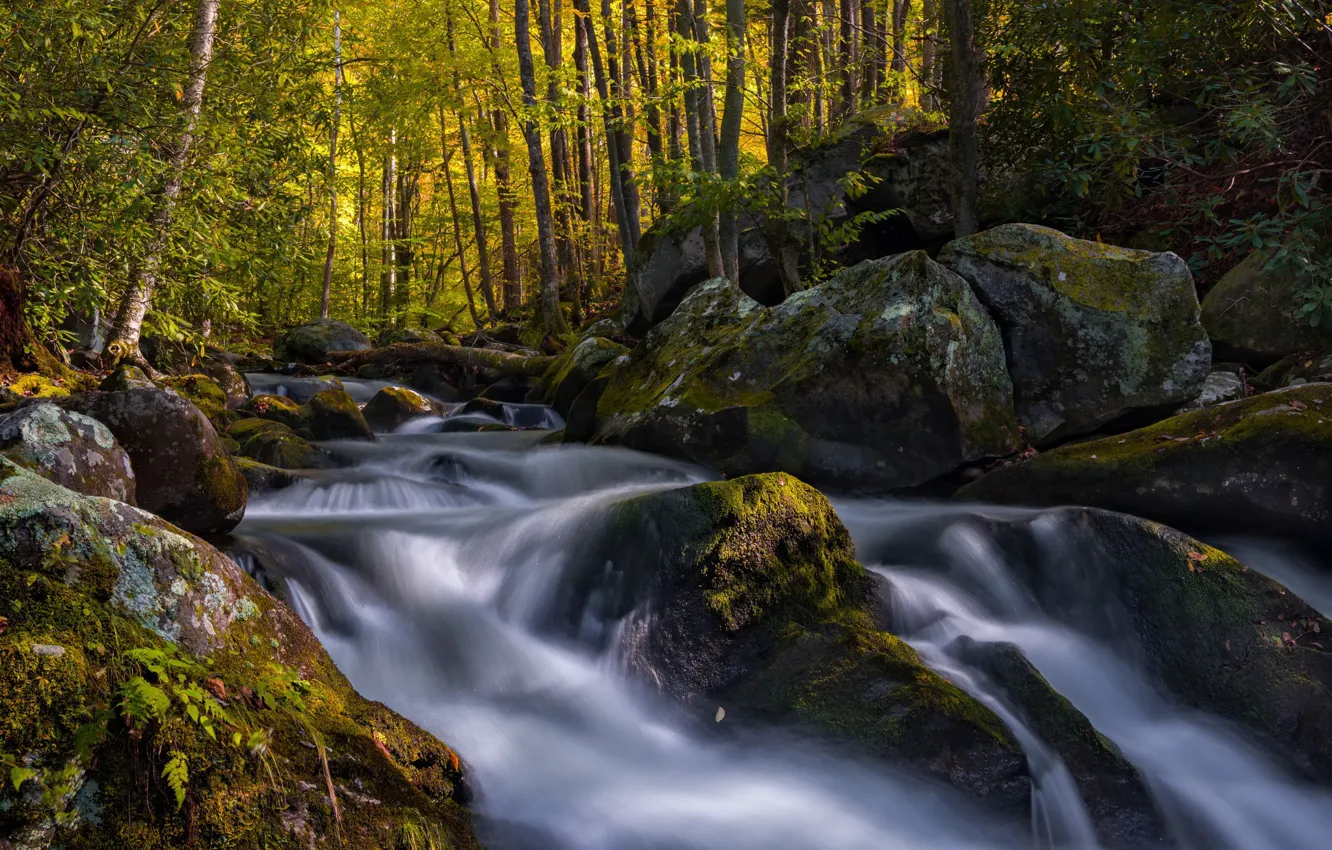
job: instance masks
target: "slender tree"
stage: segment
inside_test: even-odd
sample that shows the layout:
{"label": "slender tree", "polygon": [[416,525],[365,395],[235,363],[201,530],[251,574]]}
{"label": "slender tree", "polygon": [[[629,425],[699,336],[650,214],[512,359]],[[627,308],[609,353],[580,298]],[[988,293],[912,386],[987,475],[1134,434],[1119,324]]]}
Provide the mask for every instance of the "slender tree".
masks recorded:
{"label": "slender tree", "polygon": [[[501,235],[501,246],[504,287],[504,310],[509,311],[521,308],[522,289],[517,246],[515,217],[517,205],[513,189],[508,146],[508,117],[503,103],[497,98],[491,112],[492,128],[492,161],[497,193]],[[505,79],[498,57],[502,42],[499,7],[499,0],[489,0],[490,27],[488,49],[492,62],[492,70],[498,80]]]}
{"label": "slender tree", "polygon": [[337,158],[339,125],[341,116],[343,75],[342,70],[341,28],[339,11],[335,8],[333,40],[334,45],[335,101],[330,133],[329,158],[329,203],[330,207],[329,240],[325,261],[320,309],[320,317],[325,319],[329,317],[329,305],[338,229]]}
{"label": "slender tree", "polygon": [[718,172],[727,189],[728,199],[720,213],[719,228],[724,275],[738,286],[740,281],[738,231],[737,217],[734,202],[734,183],[739,177],[739,146],[744,97],[745,55],[744,46],[746,23],[744,0],[726,0],[727,69],[723,116],[718,155]]}
{"label": "slender tree", "polygon": [[515,33],[525,112],[523,131],[528,151],[529,165],[536,216],[541,272],[540,307],[544,329],[552,335],[561,335],[567,332],[567,327],[559,307],[560,282],[553,215],[541,138],[536,119],[537,107],[535,73],[530,41],[529,0],[515,0]]}
{"label": "slender tree", "polygon": [[219,0],[197,0],[190,39],[190,56],[186,79],[180,103],[181,131],[171,151],[163,184],[155,200],[150,223],[153,234],[146,251],[139,261],[131,282],[121,303],[115,324],[112,342],[127,358],[148,366],[138,349],[143,323],[157,285],[162,257],[165,252],[175,205],[182,189],[185,169],[194,142],[196,126],[202,105],[208,70],[212,60]]}
{"label": "slender tree", "polygon": [[979,175],[978,150],[978,116],[982,94],[982,63],[976,44],[972,4],[969,0],[942,0],[952,51],[952,88],[949,109],[949,136],[953,183],[953,203],[956,233],[959,237],[975,233],[978,228],[977,202]]}

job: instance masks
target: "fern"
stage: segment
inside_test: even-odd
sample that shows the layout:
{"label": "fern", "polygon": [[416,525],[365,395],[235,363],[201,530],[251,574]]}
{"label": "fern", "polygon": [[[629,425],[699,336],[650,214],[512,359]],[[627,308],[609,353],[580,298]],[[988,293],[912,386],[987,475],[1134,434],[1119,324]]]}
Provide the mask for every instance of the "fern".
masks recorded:
{"label": "fern", "polygon": [[170,697],[164,690],[150,683],[141,676],[135,676],[122,685],[120,690],[121,696],[120,709],[131,725],[144,723],[151,720],[164,720],[171,707]]}
{"label": "fern", "polygon": [[172,750],[172,757],[165,766],[161,774],[175,795],[178,811],[183,805],[187,786],[189,781],[188,766],[185,755],[177,750]]}

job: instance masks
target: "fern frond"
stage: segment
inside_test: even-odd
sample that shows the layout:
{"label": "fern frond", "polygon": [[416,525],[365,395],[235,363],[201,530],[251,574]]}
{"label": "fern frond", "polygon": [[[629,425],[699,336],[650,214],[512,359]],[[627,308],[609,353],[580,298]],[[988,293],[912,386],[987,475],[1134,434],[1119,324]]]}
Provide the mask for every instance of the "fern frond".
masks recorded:
{"label": "fern frond", "polygon": [[179,751],[173,750],[172,757],[165,766],[162,775],[175,795],[178,811],[183,805],[189,780],[188,765],[185,755]]}

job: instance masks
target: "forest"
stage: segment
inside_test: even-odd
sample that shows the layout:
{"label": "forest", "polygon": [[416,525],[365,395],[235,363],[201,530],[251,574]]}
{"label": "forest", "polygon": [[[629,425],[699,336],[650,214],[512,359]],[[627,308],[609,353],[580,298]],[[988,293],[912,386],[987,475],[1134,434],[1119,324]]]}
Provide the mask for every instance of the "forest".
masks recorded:
{"label": "forest", "polygon": [[0,850],[1275,850],[1321,846],[1332,831],[1332,439],[1332,0],[558,0],[0,0]]}

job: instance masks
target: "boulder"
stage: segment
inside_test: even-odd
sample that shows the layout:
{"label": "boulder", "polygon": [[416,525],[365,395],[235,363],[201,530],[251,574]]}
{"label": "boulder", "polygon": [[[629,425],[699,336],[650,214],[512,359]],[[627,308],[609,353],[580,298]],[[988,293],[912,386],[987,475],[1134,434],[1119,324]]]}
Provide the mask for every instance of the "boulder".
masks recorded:
{"label": "boulder", "polygon": [[353,399],[343,390],[326,390],[314,395],[304,407],[308,414],[309,428],[315,440],[355,439],[372,441],[376,439],[373,431]]}
{"label": "boulder", "polygon": [[687,459],[730,476],[783,469],[819,486],[881,491],[916,486],[945,475],[965,463],[1012,452],[1017,444],[1017,431],[999,331],[961,278],[929,259],[925,252],[912,252],[846,269],[820,286],[797,293],[776,308],[765,308],[720,279],[699,287],[615,369],[598,403],[596,440]]}
{"label": "boulder", "polygon": [[79,413],[66,411],[49,402],[28,405],[0,418],[0,453],[10,460],[64,487],[86,495],[104,497],[131,504],[135,503],[135,480],[130,458],[103,424]]}
{"label": "boulder", "polygon": [[168,376],[162,379],[162,385],[173,390],[196,406],[212,421],[218,423],[230,406],[227,393],[217,381],[205,374],[190,374],[182,376]]}
{"label": "boulder", "polygon": [[959,499],[1039,506],[1079,504],[1131,513],[1195,532],[1250,533],[1322,541],[1332,538],[1332,384],[1307,384],[1176,416],[1144,429],[1048,451],[1023,462],[999,468],[960,489]]}
{"label": "boulder", "polygon": [[327,375],[307,377],[297,377],[282,375],[265,374],[253,376],[252,387],[256,395],[284,395],[300,405],[308,402],[315,394],[327,390],[344,390],[345,388],[340,378],[333,375]]}
{"label": "boulder", "polygon": [[[825,144],[793,153],[787,187],[788,241],[799,246],[801,266],[808,267],[811,263],[851,265],[861,261],[920,248],[936,248],[953,234],[953,221],[948,192],[948,159],[946,133],[892,137],[869,121],[850,121],[844,131]],[[630,260],[623,297],[621,322],[630,335],[640,337],[672,313],[690,290],[708,278],[701,230],[685,211],[672,219],[664,219],[645,234]],[[770,241],[767,218],[757,211],[740,212],[740,277],[742,289],[761,304],[776,305],[785,295]],[[807,248],[812,241],[819,243],[817,258]]]}
{"label": "boulder", "polygon": [[235,464],[245,477],[251,496],[283,489],[307,479],[307,475],[303,474],[298,470],[290,470],[268,465],[247,457],[236,457]]}
{"label": "boulder", "polygon": [[[0,841],[7,846],[72,848],[226,846],[247,847],[387,847],[409,828],[433,830],[453,847],[477,848],[465,809],[467,791],[462,764],[447,746],[388,709],[359,697],[300,619],[214,548],[151,515],[119,502],[77,494],[0,459],[0,586],[6,587],[6,629],[0,639],[0,687],[6,709],[0,719],[0,749],[26,767],[0,790]],[[168,761],[180,766],[181,805],[167,778]],[[328,787],[337,788],[339,814],[335,818]]]}
{"label": "boulder", "polygon": [[1253,377],[1253,386],[1263,391],[1316,382],[1332,382],[1332,352],[1302,353],[1285,357]]}
{"label": "boulder", "polygon": [[287,426],[279,422],[256,418],[246,418],[233,423],[226,434],[238,443],[240,453],[246,457],[272,467],[289,470],[315,468],[321,465],[322,455],[304,439]]}
{"label": "boulder", "polygon": [[1201,325],[1193,278],[1185,262],[1173,254],[1138,251],[1070,238],[1057,231],[1029,224],[1005,225],[947,244],[938,260],[965,278],[1002,330],[1017,414],[1033,445],[1044,446],[1124,420],[1149,420],[1195,398],[1211,367],[1211,346]]}
{"label": "boulder", "polygon": [[280,361],[313,364],[327,363],[331,351],[364,350],[371,348],[369,339],[361,332],[347,323],[330,319],[320,319],[288,331],[274,342],[274,358]]}
{"label": "boulder", "polygon": [[1214,371],[1208,374],[1196,398],[1179,408],[1179,413],[1202,409],[1245,397],[1245,387],[1244,380],[1238,373],[1227,371]]}
{"label": "boulder", "polygon": [[1305,286],[1293,268],[1275,259],[1275,249],[1256,249],[1212,287],[1203,301],[1201,320],[1219,354],[1266,364],[1295,353],[1332,348],[1332,324],[1316,327],[1296,314],[1302,303],[1300,292]]}
{"label": "boulder", "polygon": [[101,421],[130,456],[136,480],[136,504],[184,529],[199,534],[219,534],[231,530],[243,516],[247,494],[246,481],[230,459],[211,422],[197,407],[170,390],[144,388],[115,392],[92,392],[71,398],[61,406]]}
{"label": "boulder", "polygon": [[109,392],[118,392],[133,389],[153,388],[156,386],[140,367],[126,362],[121,362],[105,377],[99,386],[100,391]]}
{"label": "boulder", "polygon": [[304,407],[289,397],[277,395],[261,394],[252,397],[241,407],[241,412],[247,416],[278,422],[297,432],[309,432],[308,408]]}
{"label": "boulder", "polygon": [[228,359],[218,356],[204,358],[200,364],[200,371],[215,381],[225,394],[227,409],[238,409],[252,396],[252,390],[244,373]]}
{"label": "boulder", "polygon": [[586,337],[568,348],[552,362],[528,397],[528,401],[552,406],[563,417],[567,418],[576,398],[597,376],[606,365],[628,353],[629,349],[608,339],[597,337]]}
{"label": "boulder", "polygon": [[385,387],[377,392],[365,406],[362,412],[366,421],[375,431],[390,432],[408,420],[436,414],[435,406],[421,394],[403,387]]}

